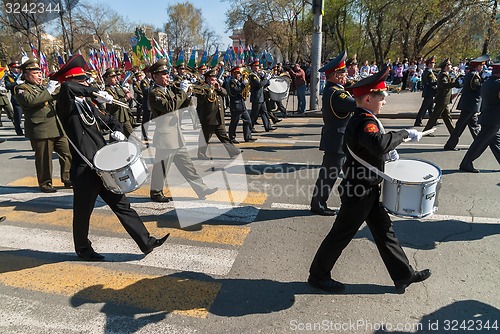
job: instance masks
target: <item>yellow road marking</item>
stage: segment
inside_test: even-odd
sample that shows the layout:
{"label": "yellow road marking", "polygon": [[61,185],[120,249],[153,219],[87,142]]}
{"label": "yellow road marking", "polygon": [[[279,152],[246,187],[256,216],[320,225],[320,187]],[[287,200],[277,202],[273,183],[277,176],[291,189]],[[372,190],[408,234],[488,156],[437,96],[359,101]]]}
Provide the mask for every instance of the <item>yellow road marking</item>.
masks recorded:
{"label": "yellow road marking", "polygon": [[[261,205],[267,200],[267,194],[264,192],[249,192],[234,190],[227,191],[223,190],[219,190],[212,195],[207,196],[207,200],[211,201],[241,204],[242,205]],[[38,183],[36,177],[24,177],[8,184],[9,186],[28,187],[38,187]],[[192,188],[182,187],[172,187],[172,192],[176,196],[197,199],[197,195]],[[149,192],[150,190],[148,185],[144,185],[136,191],[127,194],[127,197],[132,197],[136,196],[143,197],[149,197]],[[53,180],[53,185],[56,187],[62,187],[61,181],[57,180]],[[171,196],[169,189],[165,191],[165,196]]]}
{"label": "yellow road marking", "polygon": [[[238,246],[242,246],[250,230],[248,227],[225,225],[207,225],[203,224],[200,230],[196,231],[187,231],[175,228],[158,227],[157,224],[152,224],[153,220],[144,219],[146,226],[152,235],[157,237],[165,235],[167,233],[171,233],[171,237],[200,242],[212,243]],[[30,211],[28,207],[24,210],[16,205],[16,207],[5,206],[1,214],[7,215],[10,222],[15,222],[26,223],[34,225],[45,225],[65,227],[69,230],[72,228],[73,213],[71,209],[56,209],[50,212],[36,212]],[[103,212],[97,210],[92,213],[90,225],[92,229],[96,229],[102,231],[125,234],[126,232],[120,224],[118,219],[111,211],[107,212]]]}
{"label": "yellow road marking", "polygon": [[149,310],[166,312],[201,318],[206,318],[208,311],[220,289],[221,283],[165,276],[157,276],[134,273],[130,273],[93,266],[82,265],[75,263],[56,263],[28,257],[8,255],[0,252],[0,282],[5,285],[29,290],[66,296],[83,300],[71,300],[73,306],[85,300],[90,300],[97,303],[111,302]]}

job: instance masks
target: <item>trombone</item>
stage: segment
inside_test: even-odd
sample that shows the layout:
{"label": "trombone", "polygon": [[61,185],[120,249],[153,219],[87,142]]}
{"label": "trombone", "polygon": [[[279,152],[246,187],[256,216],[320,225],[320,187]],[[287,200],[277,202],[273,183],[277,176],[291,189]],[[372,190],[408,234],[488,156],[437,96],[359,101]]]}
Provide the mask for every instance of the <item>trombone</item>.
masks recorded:
{"label": "trombone", "polygon": [[[113,99],[113,101],[111,103],[124,108],[130,109],[129,105],[123,102],[119,101],[115,99]],[[93,95],[97,97],[104,97],[104,96],[98,93],[99,92],[94,92]]]}

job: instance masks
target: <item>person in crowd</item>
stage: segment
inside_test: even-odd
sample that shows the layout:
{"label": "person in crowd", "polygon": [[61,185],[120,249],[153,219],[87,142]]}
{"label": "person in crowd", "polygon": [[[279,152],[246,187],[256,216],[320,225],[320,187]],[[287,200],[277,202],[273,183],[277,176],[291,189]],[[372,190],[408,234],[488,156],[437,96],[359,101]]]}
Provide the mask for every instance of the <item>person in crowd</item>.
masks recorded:
{"label": "person in crowd", "polygon": [[362,78],[366,77],[370,75],[370,68],[368,60],[367,59],[362,67],[361,65],[360,71],[360,75]]}
{"label": "person in crowd", "polygon": [[153,137],[153,145],[156,149],[155,156],[155,163],[152,171],[150,197],[152,201],[159,202],[168,202],[172,199],[164,195],[163,191],[164,183],[172,163],[174,163],[181,174],[186,179],[198,196],[199,199],[204,199],[209,195],[217,191],[217,187],[209,189],[197,172],[193,164],[186,147],[186,143],[181,129],[182,111],[180,108],[188,97],[189,84],[184,81],[180,82],[179,86],[171,85],[167,58],[164,58],[159,60],[150,67],[149,72],[151,72],[154,83],[150,90],[148,98],[152,116],[155,122],[155,131]]}
{"label": "person in crowd", "polygon": [[437,123],[438,118],[441,117],[445,124],[450,135],[453,131],[454,127],[450,112],[449,105],[451,101],[452,88],[456,87],[460,87],[459,80],[458,82],[456,75],[454,78],[449,74],[452,68],[452,64],[448,57],[440,65],[440,71],[437,78],[437,85],[434,110],[429,119],[423,131],[431,130]]}
{"label": "person in crowd", "polygon": [[134,78],[132,87],[135,97],[136,102],[137,100],[136,111],[136,120],[138,124],[141,124],[142,120],[142,103],[144,96],[140,85],[141,81],[145,78],[145,75],[143,71],[136,71],[134,74]]}
{"label": "person in crowd", "polygon": [[362,161],[373,166],[380,171],[384,170],[385,158],[386,154],[393,160],[399,159],[395,149],[406,137],[418,142],[423,133],[411,129],[385,133],[384,129],[377,116],[386,102],[385,98],[387,94],[385,81],[390,69],[383,67],[380,72],[362,80],[352,86],[353,93],[357,104],[354,114],[347,125],[344,143],[344,149],[347,159],[343,167],[344,177],[339,188],[342,203],[338,214],[331,230],[321,244],[310,266],[308,282],[311,286],[333,293],[342,292],[345,288],[344,284],[331,278],[331,272],[342,252],[350,242],[363,222],[366,222],[373,236],[374,241],[398,293],[403,293],[410,284],[423,281],[431,276],[431,270],[415,271],[410,264],[393,230],[392,223],[387,211],[380,205],[380,185],[382,177],[365,167]]}
{"label": "person in crowd", "polygon": [[88,237],[90,219],[97,197],[101,197],[116,215],[124,228],[137,244],[144,254],[149,254],[153,249],[162,245],[168,237],[167,233],[161,240],[151,236],[135,210],[131,208],[130,203],[124,194],[117,194],[107,189],[105,185],[91,164],[96,153],[107,144],[101,132],[102,128],[109,128],[113,131],[110,135],[113,140],[126,140],[121,123],[112,116],[99,110],[91,99],[94,93],[100,93],[99,103],[112,103],[113,99],[109,94],[92,87],[87,82],[88,78],[84,72],[85,62],[81,55],[75,55],[53,75],[62,83],[57,104],[57,112],[72,144],[71,148],[74,157],[71,165],[71,179],[73,183],[73,236],[76,254],[85,261],[102,261],[106,258],[95,251]]}
{"label": "person in crowd", "polygon": [[378,72],[378,67],[376,61],[372,61],[370,68],[370,75],[374,74]]}
{"label": "person in crowd", "polygon": [[8,70],[10,71],[6,72],[4,80],[6,89],[10,91],[11,95],[10,101],[13,109],[13,122],[17,136],[24,136],[24,132],[21,125],[22,119],[23,110],[20,104],[16,101],[14,89],[18,84],[25,82],[21,77],[22,73],[19,62],[15,61],[8,64]]}
{"label": "person in crowd", "polygon": [[241,69],[239,66],[235,66],[230,70],[231,78],[228,84],[228,95],[230,100],[230,104],[231,119],[229,127],[229,138],[234,145],[239,143],[236,139],[236,129],[240,119],[241,118],[243,122],[242,126],[243,128],[243,137],[245,142],[250,142],[258,140],[253,138],[251,133],[252,123],[250,116],[246,108],[243,92],[247,88],[249,84],[248,80],[244,80],[241,73]]}
{"label": "person in crowd", "polygon": [[224,146],[231,158],[234,158],[241,153],[239,149],[234,146],[227,134],[225,126],[224,109],[224,105],[223,100],[227,94],[226,90],[222,87],[217,77],[218,73],[214,70],[210,70],[204,73],[205,83],[202,87],[201,92],[196,92],[200,121],[202,129],[199,136],[198,158],[204,159],[208,159],[207,150],[211,136],[215,134],[219,140]]}
{"label": "person in crowd", "polygon": [[142,135],[142,139],[148,143],[150,139],[148,135],[149,127],[149,123],[151,119],[151,110],[149,104],[148,98],[150,87],[152,84],[151,74],[149,72],[149,66],[143,69],[143,73],[145,73],[145,77],[141,79],[139,84],[142,92],[142,99],[141,103],[142,107],[141,129]]}
{"label": "person in crowd", "polygon": [[30,58],[21,65],[23,83],[14,87],[15,99],[22,108],[25,116],[25,131],[26,137],[30,140],[32,149],[35,153],[35,164],[39,188],[43,193],[52,193],[58,190],[53,187],[52,178],[52,156],[53,152],[57,153],[61,170],[61,180],[66,188],[71,188],[70,174],[71,156],[68,142],[63,129],[59,121],[56,116],[55,95],[59,85],[57,81],[51,80],[46,87],[43,83],[42,72],[39,65],[39,61],[34,58]]}
{"label": "person in crowd", "polygon": [[15,127],[14,117],[14,113],[10,100],[9,101],[8,91],[5,86],[4,78],[0,78],[0,127],[4,127],[1,118],[3,111],[5,111],[8,118],[8,119],[12,121]]}
{"label": "person in crowd", "polygon": [[[119,81],[120,77],[119,69],[113,68],[108,68],[103,75],[105,81],[106,91],[112,96],[114,100],[122,102],[125,104],[128,104],[128,102],[132,97],[131,93],[124,90],[121,86]],[[106,104],[106,108],[107,112],[115,117],[122,124],[123,128],[123,132],[127,138],[133,133],[133,129],[132,124],[133,120],[130,113],[130,109],[123,106],[118,105],[114,104]]]}
{"label": "person in crowd", "polygon": [[474,168],[473,163],[486,149],[489,146],[498,163],[500,164],[500,62],[491,64],[492,70],[492,75],[482,84],[481,91],[481,97],[482,101],[480,110],[480,114],[478,122],[481,126],[480,131],[469,148],[460,164],[460,170],[465,172],[478,173],[478,169]]}
{"label": "person in crowd", "polygon": [[436,58],[435,56],[430,56],[425,62],[426,66],[423,73],[421,78],[422,88],[422,92],[423,100],[415,120],[414,126],[423,126],[422,121],[424,117],[426,112],[427,112],[429,116],[432,115],[434,103],[434,98],[436,94],[437,84],[437,79],[434,73],[434,70]]}
{"label": "person in crowd", "polygon": [[251,70],[252,71],[249,76],[250,87],[250,100],[252,107],[250,115],[252,122],[252,132],[256,132],[253,126],[257,124],[257,120],[260,115],[265,131],[267,132],[277,129],[270,124],[270,116],[267,110],[267,106],[265,102],[264,93],[264,88],[269,86],[269,82],[270,76],[263,71],[260,70],[260,65],[258,59],[250,64]]}
{"label": "person in crowd", "polygon": [[458,103],[458,108],[461,112],[459,118],[456,123],[455,128],[450,137],[444,146],[444,150],[458,150],[456,147],[463,132],[467,126],[474,139],[480,131],[480,127],[478,123],[478,115],[481,103],[481,88],[483,81],[482,76],[483,66],[489,59],[489,55],[483,55],[475,59],[471,60],[469,65],[470,69],[464,78],[460,100]]}
{"label": "person in crowd", "polygon": [[306,109],[306,75],[304,71],[301,67],[299,63],[296,63],[293,68],[290,69],[290,74],[294,81],[298,102],[297,114],[304,114]]}
{"label": "person in crowd", "polygon": [[320,150],[324,151],[322,163],[316,183],[311,201],[311,212],[316,214],[328,216],[336,215],[337,211],[328,208],[327,201],[335,183],[341,171],[341,168],[345,160],[345,154],[342,147],[346,125],[355,109],[356,104],[354,98],[343,88],[347,81],[347,71],[345,62],[346,52],[343,51],[318,71],[326,73],[327,81],[322,100],[322,113],[324,125],[322,129],[320,144]]}

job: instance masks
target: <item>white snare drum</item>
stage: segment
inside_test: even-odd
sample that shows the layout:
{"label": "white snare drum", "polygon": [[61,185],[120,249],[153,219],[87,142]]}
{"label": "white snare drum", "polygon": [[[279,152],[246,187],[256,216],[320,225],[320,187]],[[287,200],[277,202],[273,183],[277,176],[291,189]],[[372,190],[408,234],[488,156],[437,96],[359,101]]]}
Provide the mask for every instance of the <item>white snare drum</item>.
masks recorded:
{"label": "white snare drum", "polygon": [[128,142],[116,142],[105,146],[98,151],[94,157],[94,165],[99,176],[101,177],[106,188],[115,193],[120,194],[131,192],[139,188],[148,178],[148,173],[146,165],[141,155],[138,147],[132,143]]}
{"label": "white snare drum", "polygon": [[400,159],[396,161],[386,163],[385,168],[385,173],[394,179],[394,183],[384,179],[383,185],[382,200],[383,206],[391,213],[398,216],[423,218],[437,211],[437,197],[442,174],[441,169],[437,166],[429,162],[420,160]]}
{"label": "white snare drum", "polygon": [[284,76],[280,76],[278,77],[274,77],[270,79],[269,78],[270,85],[267,87],[269,91],[271,100],[278,101],[280,101],[284,99],[288,96],[289,87],[290,83],[288,78]]}

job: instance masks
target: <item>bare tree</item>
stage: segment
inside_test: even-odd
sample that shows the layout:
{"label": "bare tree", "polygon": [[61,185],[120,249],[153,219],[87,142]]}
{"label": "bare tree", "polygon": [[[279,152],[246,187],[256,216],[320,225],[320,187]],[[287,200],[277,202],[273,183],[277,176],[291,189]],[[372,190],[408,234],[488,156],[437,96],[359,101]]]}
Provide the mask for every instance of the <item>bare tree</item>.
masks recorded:
{"label": "bare tree", "polygon": [[165,26],[165,31],[170,37],[169,41],[170,43],[169,48],[176,49],[186,49],[203,45],[203,37],[201,33],[202,31],[202,22],[203,22],[201,10],[194,7],[190,2],[186,1],[187,2],[171,5],[167,8],[168,20]]}

